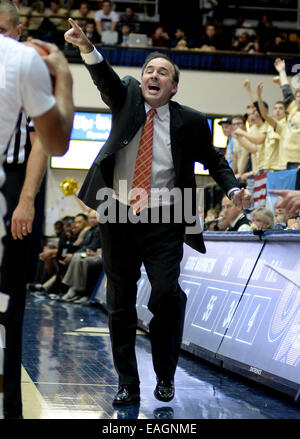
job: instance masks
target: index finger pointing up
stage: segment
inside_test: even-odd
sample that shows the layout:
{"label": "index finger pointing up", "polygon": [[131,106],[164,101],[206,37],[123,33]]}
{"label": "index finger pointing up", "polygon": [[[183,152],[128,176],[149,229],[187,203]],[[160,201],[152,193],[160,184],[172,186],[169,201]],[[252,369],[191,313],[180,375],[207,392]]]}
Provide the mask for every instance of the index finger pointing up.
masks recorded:
{"label": "index finger pointing up", "polygon": [[81,30],[81,29],[75,21],[71,18],[69,18],[68,21],[71,25],[73,29],[77,30]]}

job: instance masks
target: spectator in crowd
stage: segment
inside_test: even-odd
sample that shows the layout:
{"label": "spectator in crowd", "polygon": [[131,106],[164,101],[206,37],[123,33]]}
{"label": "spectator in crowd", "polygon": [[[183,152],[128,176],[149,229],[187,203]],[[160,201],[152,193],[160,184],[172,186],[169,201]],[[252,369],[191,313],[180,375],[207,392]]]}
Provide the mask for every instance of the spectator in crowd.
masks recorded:
{"label": "spectator in crowd", "polygon": [[87,265],[90,257],[93,258],[101,247],[100,230],[96,211],[91,210],[88,216],[89,229],[85,235],[81,247],[73,254],[65,274],[62,280],[63,284],[69,287],[67,293],[62,296],[61,301],[70,301],[79,299],[78,294],[80,292],[84,292],[86,284]]}
{"label": "spectator in crowd", "polygon": [[128,47],[129,43],[129,36],[132,31],[132,30],[129,24],[124,23],[121,28],[120,34],[119,37],[119,44],[124,47]]}
{"label": "spectator in crowd", "polygon": [[39,35],[37,31],[38,31],[45,17],[45,6],[44,1],[40,0],[39,0],[32,3],[31,7],[28,12],[26,24],[26,27],[28,31],[28,35],[34,37],[34,36],[38,37]]}
{"label": "spectator in crowd", "polygon": [[63,231],[63,226],[64,224],[62,220],[58,220],[54,223],[54,227],[55,235],[59,238],[61,234]]}
{"label": "spectator in crowd", "polygon": [[253,124],[254,126],[253,109],[255,109],[255,106],[251,103],[252,104],[248,104],[246,108],[246,112],[244,116],[245,124],[247,132]]}
{"label": "spectator in crowd", "polygon": [[257,28],[257,32],[259,44],[259,51],[264,53],[268,51],[272,44],[275,38],[276,33],[276,29],[274,27],[270,18],[267,14],[264,14],[260,19]]}
{"label": "spectator in crowd", "polygon": [[125,9],[125,12],[119,15],[119,30],[121,30],[122,26],[125,24],[129,25],[133,33],[139,33],[140,31],[140,24],[138,15],[135,13],[132,7],[127,6]]}
{"label": "spectator in crowd", "polygon": [[236,206],[233,201],[229,200],[227,196],[222,197],[222,215],[229,224],[225,231],[233,231],[244,232],[250,230],[250,222],[243,210],[242,206]]}
{"label": "spectator in crowd", "polygon": [[77,296],[72,299],[71,303],[80,304],[84,304],[88,303],[93,292],[96,286],[100,276],[103,269],[102,256],[102,250],[101,248],[96,251],[87,250],[86,257],[81,259],[83,266],[83,277],[85,280],[85,284],[84,289],[80,290],[76,290]]}
{"label": "spectator in crowd", "polygon": [[258,207],[252,211],[251,216],[251,230],[263,230],[272,229],[274,224],[274,219],[273,212],[270,210],[264,207]]}
{"label": "spectator in crowd", "polygon": [[230,225],[230,223],[227,217],[226,219],[222,210],[220,212],[220,218],[223,218],[219,220],[215,227],[215,231],[226,231],[226,230]]}
{"label": "spectator in crowd", "polygon": [[259,52],[259,46],[256,40],[252,37],[251,37],[247,31],[244,32],[240,34],[238,38],[234,43],[232,47],[235,50],[241,52],[248,52],[250,53]]}
{"label": "spectator in crowd", "polygon": [[226,148],[225,157],[228,162],[229,165],[232,169],[233,159],[233,154],[234,138],[232,135],[232,118],[230,117],[223,117],[218,123],[222,128],[223,133],[226,138],[227,136]]}
{"label": "spectator in crowd", "polygon": [[183,48],[187,48],[187,49],[195,47],[195,45],[194,41],[187,37],[185,30],[181,27],[177,27],[176,31],[175,32],[175,37],[171,42],[171,47],[173,48],[182,50]]}
{"label": "spectator in crowd", "polygon": [[238,137],[235,139],[235,132],[238,128],[242,130],[246,131],[246,125],[245,127],[244,117],[241,115],[236,115],[232,117],[232,135],[234,139],[232,168],[238,181],[239,181],[244,188],[246,186],[247,180],[252,169],[251,157],[250,152],[243,148],[239,141]]}
{"label": "spectator in crowd", "polygon": [[[72,233],[76,234],[76,239],[73,244],[77,251],[83,244],[85,237],[86,234],[90,227],[88,221],[88,217],[85,213],[80,213],[75,216],[74,223],[74,228],[72,228]],[[63,257],[59,260],[62,262],[65,262],[72,257],[72,251],[70,254],[66,253],[61,255]]]}
{"label": "spectator in crowd", "polygon": [[[72,231],[72,225],[74,222],[74,217],[70,216],[65,216],[62,220],[63,229],[59,237],[58,245],[51,244],[51,240],[44,246],[42,251],[39,256],[39,266],[37,271],[36,282],[28,285],[28,289],[32,292],[38,292],[38,295],[44,295],[46,290],[48,290],[52,284],[54,284],[58,268],[58,262],[61,256],[62,250],[65,246],[67,252],[71,252],[70,247],[76,239],[76,235]],[[48,269],[51,262],[51,271]]]}
{"label": "spectator in crowd", "polygon": [[81,213],[76,216],[74,220],[71,218],[64,224],[64,233],[60,238],[56,255],[56,261],[57,267],[54,279],[49,283],[43,284],[43,288],[39,290],[43,293],[47,293],[51,299],[59,299],[62,295],[66,293],[67,289],[62,283],[62,279],[67,270],[69,264],[74,253],[80,249],[83,244],[85,237],[85,235],[89,229],[87,218],[85,214]]}
{"label": "spectator in crowd", "polygon": [[50,3],[50,10],[46,15],[50,22],[54,25],[57,30],[65,32],[68,28],[69,30],[69,25],[67,20],[68,14],[68,10],[61,7],[61,4],[59,0],[51,0]]}
{"label": "spectator in crowd", "polygon": [[[267,124],[267,130],[265,142],[265,170],[268,171],[282,170],[286,169],[286,163],[284,145],[284,140],[287,127],[287,121],[284,103],[282,101],[278,101],[274,104],[273,113],[274,118],[269,115],[266,107],[264,104],[261,96],[263,87],[263,83],[260,83],[257,88],[257,95],[260,113]],[[277,134],[279,130],[281,134]]]}
{"label": "spectator in crowd", "polygon": [[237,19],[236,25],[234,27],[234,36],[235,40],[239,40],[238,39],[245,31],[251,37],[252,37],[256,36],[256,32],[252,25],[248,20],[247,22],[245,16],[241,15],[239,15]]}
{"label": "spectator in crowd", "polygon": [[284,230],[287,226],[287,215],[285,211],[286,210],[279,207],[278,206],[279,201],[280,203],[281,197],[278,197],[278,199],[274,206],[274,229],[279,229]]}
{"label": "spectator in crowd", "polygon": [[218,223],[214,221],[220,216],[220,210],[218,207],[214,207],[207,210],[204,220],[204,229],[210,231],[214,231],[216,230],[215,227],[217,224]]}
{"label": "spectator in crowd", "polygon": [[169,34],[166,32],[164,26],[160,24],[155,29],[151,37],[152,39],[152,45],[155,47],[169,47],[171,43]]}
{"label": "spectator in crowd", "polygon": [[224,216],[222,211],[217,207],[209,209],[208,209],[207,213],[205,217],[204,230],[209,231],[224,231],[228,228],[230,224],[228,220]]}
{"label": "spectator in crowd", "polygon": [[287,35],[281,32],[277,32],[277,33],[274,38],[274,39],[270,45],[267,49],[267,52],[284,53],[290,53],[294,52],[297,47],[293,47],[288,40]]}
{"label": "spectator in crowd", "polygon": [[198,48],[203,51],[211,51],[220,50],[222,47],[222,43],[216,32],[216,26],[212,23],[207,23],[205,26],[205,31],[203,35],[201,36],[199,41],[197,45]]}
{"label": "spectator in crowd", "polygon": [[90,23],[90,20],[94,20],[94,12],[90,10],[90,6],[88,2],[86,1],[82,1],[84,2],[81,2],[78,10],[76,10],[72,13],[72,17],[77,23],[80,27],[84,28],[89,21]]}
{"label": "spectator in crowd", "polygon": [[[241,145],[247,150],[252,153],[255,154],[253,162],[254,167],[253,172],[264,171],[266,165],[265,162],[265,142],[267,131],[267,124],[265,123],[256,107],[252,108],[252,113],[254,124],[250,127],[249,131],[245,131],[238,129],[235,132],[235,136],[237,136]],[[256,95],[252,91],[249,79],[244,81],[244,86],[249,95],[250,99],[253,103],[257,103],[257,99]],[[266,102],[265,105],[268,109],[268,105]]]}
{"label": "spectator in crowd", "polygon": [[[285,153],[285,159],[287,163],[287,169],[294,169],[299,167],[300,163],[300,110],[300,89],[296,90],[294,95],[288,81],[285,66],[285,62],[283,59],[277,58],[274,63],[275,68],[279,74],[281,87],[283,95],[283,99],[288,116],[287,119],[287,127],[284,136],[284,141],[283,146]],[[282,133],[282,127],[278,124],[276,127],[276,131],[280,134]]]}
{"label": "spectator in crowd", "polygon": [[96,30],[96,25],[94,20],[88,20],[88,21],[84,27],[83,29],[85,34],[93,44],[100,44],[101,40],[101,39],[97,31]]}
{"label": "spectator in crowd", "polygon": [[300,230],[300,215],[296,216],[292,215],[292,216],[288,218],[287,223],[286,231],[287,230]]}
{"label": "spectator in crowd", "polygon": [[99,35],[102,36],[103,31],[116,31],[119,19],[118,14],[114,11],[112,9],[112,5],[110,0],[104,0],[102,5],[102,9],[101,9],[95,13],[95,16],[96,28]]}

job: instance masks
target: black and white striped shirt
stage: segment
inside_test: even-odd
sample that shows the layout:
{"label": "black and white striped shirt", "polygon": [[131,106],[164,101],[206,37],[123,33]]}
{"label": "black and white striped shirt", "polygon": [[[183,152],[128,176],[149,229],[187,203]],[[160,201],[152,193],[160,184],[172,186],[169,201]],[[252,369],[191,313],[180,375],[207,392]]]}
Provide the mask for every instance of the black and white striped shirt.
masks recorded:
{"label": "black and white striped shirt", "polygon": [[31,145],[29,135],[30,131],[34,131],[34,126],[31,120],[24,112],[20,112],[14,132],[7,146],[7,150],[5,164],[7,165],[14,164],[22,164],[26,162],[31,149]]}

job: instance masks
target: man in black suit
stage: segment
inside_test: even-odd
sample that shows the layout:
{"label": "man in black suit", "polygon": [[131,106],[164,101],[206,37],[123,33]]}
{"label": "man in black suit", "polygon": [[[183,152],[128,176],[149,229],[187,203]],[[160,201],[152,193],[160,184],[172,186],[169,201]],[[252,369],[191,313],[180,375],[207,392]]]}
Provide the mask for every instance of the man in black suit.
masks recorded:
{"label": "man in black suit", "polygon": [[[152,287],[148,307],[153,316],[149,326],[154,370],[158,379],[154,394],[157,399],[167,402],[174,398],[174,377],[180,349],[183,329],[186,298],[178,283],[184,240],[201,252],[205,252],[202,234],[192,227],[188,236],[185,232],[186,221],[178,221],[178,204],[185,215],[187,207],[197,219],[196,203],[191,195],[196,193],[196,184],[193,170],[195,161],[202,162],[225,192],[239,204],[248,203],[251,196],[247,191],[239,189],[237,181],[222,154],[217,151],[211,143],[210,131],[205,117],[199,112],[170,100],[178,88],[179,70],[167,56],[157,52],[150,55],[143,66],[141,83],[129,76],[121,80],[105,59],[95,49],[73,20],[69,19],[72,28],[64,34],[66,41],[78,46],[94,82],[113,115],[112,129],[109,138],[98,155],[84,182],[79,195],[83,202],[100,213],[102,240],[103,263],[107,278],[107,302],[114,363],[119,377],[119,389],[112,402],[116,405],[137,403],[140,399],[139,378],[135,353],[135,339],[137,323],[136,304],[137,282],[140,276],[140,267],[143,262]],[[137,196],[132,204],[132,190],[136,188],[135,180],[141,147],[140,139],[144,140],[144,131],[149,122],[153,114],[153,131],[152,164],[145,168],[143,175],[146,176],[150,166],[151,180],[151,192],[149,204],[142,210],[137,207],[140,201]],[[173,200],[160,200],[157,207],[151,209],[156,200],[155,189],[177,190]],[[104,193],[109,194],[110,189],[112,194],[109,205],[105,203]],[[117,216],[109,215],[110,206],[116,207]],[[146,221],[155,212],[159,221]],[[170,218],[167,222],[164,212],[169,208]],[[122,191],[121,183],[126,183],[127,188]],[[106,204],[107,210],[101,209]]]}

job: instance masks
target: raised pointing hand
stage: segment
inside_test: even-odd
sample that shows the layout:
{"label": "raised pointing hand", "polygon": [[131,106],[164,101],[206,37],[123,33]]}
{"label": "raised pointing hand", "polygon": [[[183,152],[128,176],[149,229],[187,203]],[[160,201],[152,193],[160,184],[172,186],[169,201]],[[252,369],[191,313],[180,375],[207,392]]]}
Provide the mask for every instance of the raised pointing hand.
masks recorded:
{"label": "raised pointing hand", "polygon": [[88,53],[92,51],[93,51],[93,46],[89,39],[86,36],[78,24],[71,18],[68,19],[68,20],[71,26],[69,30],[65,32],[64,37],[67,42],[79,47],[81,52]]}

